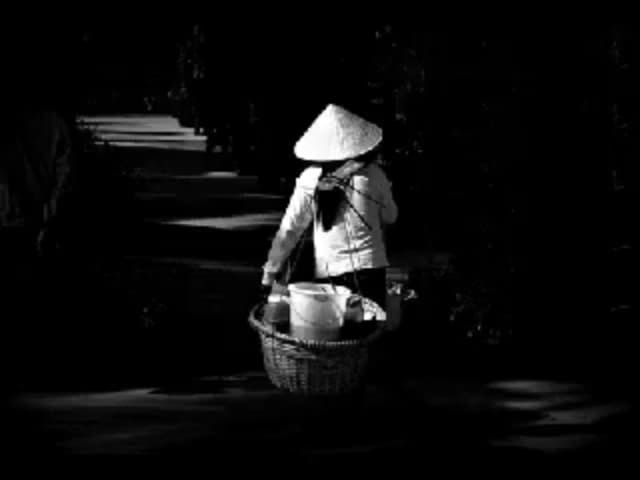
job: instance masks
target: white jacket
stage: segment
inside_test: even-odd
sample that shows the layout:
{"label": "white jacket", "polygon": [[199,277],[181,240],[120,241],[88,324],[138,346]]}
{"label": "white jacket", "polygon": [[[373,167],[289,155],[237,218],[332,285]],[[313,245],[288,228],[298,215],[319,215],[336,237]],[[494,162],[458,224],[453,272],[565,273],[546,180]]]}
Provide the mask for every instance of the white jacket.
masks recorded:
{"label": "white jacket", "polygon": [[[319,221],[315,223],[313,240],[315,253],[316,275],[319,279],[361,269],[384,267],[388,265],[383,229],[384,225],[395,222],[398,212],[391,190],[391,184],[380,167],[374,163],[367,166],[352,176],[345,190],[347,201],[345,206],[341,208],[332,227],[325,232]],[[263,283],[268,284],[281,268],[303,232],[316,216],[316,207],[313,197],[321,172],[319,167],[314,166],[305,169],[297,179],[295,188],[277,233],[272,242],[267,261],[263,268],[264,272]]]}

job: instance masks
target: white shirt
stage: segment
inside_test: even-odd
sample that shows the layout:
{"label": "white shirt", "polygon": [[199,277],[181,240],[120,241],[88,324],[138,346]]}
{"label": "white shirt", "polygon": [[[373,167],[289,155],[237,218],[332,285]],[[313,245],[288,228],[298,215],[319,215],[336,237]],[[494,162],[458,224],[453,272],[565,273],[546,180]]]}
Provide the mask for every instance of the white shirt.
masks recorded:
{"label": "white shirt", "polygon": [[[374,163],[367,166],[353,175],[345,189],[346,202],[340,210],[332,227],[325,232],[320,222],[315,222],[313,240],[315,253],[316,277],[321,278],[340,275],[347,272],[368,268],[376,268],[388,266],[383,227],[396,221],[398,212],[391,190],[391,183],[379,166]],[[279,271],[300,237],[307,227],[316,217],[316,207],[313,196],[321,173],[320,167],[313,166],[304,170],[296,181],[296,185],[278,231],[272,242],[267,261],[263,268],[264,274],[263,281],[274,276]]]}

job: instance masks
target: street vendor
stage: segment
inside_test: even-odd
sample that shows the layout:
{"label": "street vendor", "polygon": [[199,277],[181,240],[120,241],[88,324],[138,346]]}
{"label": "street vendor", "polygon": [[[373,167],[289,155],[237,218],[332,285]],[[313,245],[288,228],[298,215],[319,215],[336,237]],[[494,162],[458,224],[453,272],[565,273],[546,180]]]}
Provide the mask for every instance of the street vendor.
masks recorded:
{"label": "street vendor", "polygon": [[344,286],[359,294],[369,298],[384,307],[386,296],[386,270],[388,263],[385,240],[385,227],[395,222],[398,212],[392,193],[391,183],[380,166],[378,148],[383,136],[380,127],[336,105],[330,104],[317,118],[295,146],[294,152],[297,157],[310,164],[300,175],[278,230],[272,242],[267,261],[263,267],[262,285],[265,289],[270,287],[287,261],[296,261],[290,255],[308,227],[312,224],[316,281]]}

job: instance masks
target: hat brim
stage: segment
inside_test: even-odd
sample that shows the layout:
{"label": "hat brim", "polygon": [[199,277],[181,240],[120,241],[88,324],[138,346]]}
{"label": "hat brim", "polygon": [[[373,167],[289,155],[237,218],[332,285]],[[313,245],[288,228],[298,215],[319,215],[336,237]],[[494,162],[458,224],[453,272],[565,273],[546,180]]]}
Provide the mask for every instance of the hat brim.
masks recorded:
{"label": "hat brim", "polygon": [[347,160],[361,156],[370,152],[376,148],[382,141],[382,132],[380,131],[371,141],[366,144],[362,145],[358,148],[343,152],[332,152],[306,148],[298,142],[294,148],[294,153],[297,158],[305,161],[322,162],[330,162]]}
{"label": "hat brim", "polygon": [[382,140],[382,128],[334,104],[330,104],[325,109],[316,119],[303,136],[299,139],[294,148],[294,153],[299,159],[316,162],[328,162],[345,160],[358,157],[374,149]]}

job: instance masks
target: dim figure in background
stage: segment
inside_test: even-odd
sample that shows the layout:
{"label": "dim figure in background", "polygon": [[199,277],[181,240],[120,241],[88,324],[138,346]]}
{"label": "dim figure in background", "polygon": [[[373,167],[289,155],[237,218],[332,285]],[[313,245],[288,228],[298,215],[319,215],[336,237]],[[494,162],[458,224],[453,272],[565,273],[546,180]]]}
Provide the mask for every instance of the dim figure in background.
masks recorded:
{"label": "dim figure in background", "polygon": [[[267,261],[263,267],[262,285],[265,290],[271,287],[307,227],[312,226],[316,281],[345,286],[355,292],[372,299],[384,308],[386,296],[386,269],[388,265],[385,238],[385,227],[395,221],[398,213],[388,178],[378,164],[377,148],[382,140],[382,131],[379,127],[336,105],[329,105],[314,122],[295,147],[295,156],[311,164],[300,175],[279,228],[272,242]],[[289,263],[294,263],[296,258],[291,258]]]}
{"label": "dim figure in background", "polygon": [[68,126],[61,116],[51,110],[20,105],[9,114],[5,111],[6,130],[3,131],[0,158],[0,273],[3,280],[0,285],[0,316],[3,320],[4,338],[8,342],[4,351],[7,355],[18,354],[23,356],[38,348],[36,338],[46,338],[43,327],[52,328],[57,323],[50,320],[56,316],[53,310],[58,286],[61,281],[61,273],[48,274],[45,261],[57,251],[57,240],[55,226],[61,202],[68,184],[71,162],[71,141]]}
{"label": "dim figure in background", "polygon": [[14,111],[10,134],[3,139],[2,149],[3,153],[0,168],[0,227],[5,235],[22,235],[24,249],[42,253],[48,244],[52,227],[55,223],[60,202],[67,187],[71,166],[71,142],[69,129],[64,119],[57,113],[48,109],[32,107],[26,107]]}

